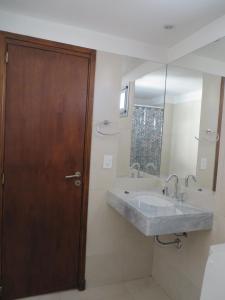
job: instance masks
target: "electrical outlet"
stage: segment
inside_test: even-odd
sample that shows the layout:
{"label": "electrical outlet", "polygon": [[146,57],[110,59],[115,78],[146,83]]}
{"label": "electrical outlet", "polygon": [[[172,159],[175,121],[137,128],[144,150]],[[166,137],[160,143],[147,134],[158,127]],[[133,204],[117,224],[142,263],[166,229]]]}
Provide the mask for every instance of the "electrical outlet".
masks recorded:
{"label": "electrical outlet", "polygon": [[206,170],[207,168],[207,158],[201,158],[200,169],[202,170]]}
{"label": "electrical outlet", "polygon": [[113,158],[113,156],[111,155],[104,155],[103,163],[103,167],[104,169],[108,169],[112,168]]}

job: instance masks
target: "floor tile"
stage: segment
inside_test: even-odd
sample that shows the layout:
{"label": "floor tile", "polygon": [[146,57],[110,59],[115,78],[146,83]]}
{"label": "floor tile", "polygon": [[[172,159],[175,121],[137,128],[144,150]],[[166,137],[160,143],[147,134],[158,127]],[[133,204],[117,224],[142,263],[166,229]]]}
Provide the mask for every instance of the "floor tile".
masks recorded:
{"label": "floor tile", "polygon": [[170,299],[161,288],[152,278],[146,278],[144,279],[132,281],[125,283],[126,286],[129,293],[133,296],[134,300],[170,300]]}
{"label": "floor tile", "polygon": [[107,285],[99,287],[92,288],[88,288],[85,291],[81,292],[74,290],[52,294],[23,299],[26,300],[172,300],[168,298],[168,297],[160,287],[152,278],[147,278],[125,282],[119,284]]}

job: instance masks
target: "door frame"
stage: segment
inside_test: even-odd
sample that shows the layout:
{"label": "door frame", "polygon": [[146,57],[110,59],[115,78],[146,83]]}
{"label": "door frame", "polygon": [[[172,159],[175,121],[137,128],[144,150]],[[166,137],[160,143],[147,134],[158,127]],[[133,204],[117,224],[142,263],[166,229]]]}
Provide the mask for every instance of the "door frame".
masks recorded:
{"label": "door frame", "polygon": [[219,109],[218,118],[217,131],[219,138],[219,139],[216,144],[215,161],[214,171],[213,184],[213,189],[214,193],[216,191],[217,183],[218,168],[219,162],[219,154],[220,150],[221,134],[222,124],[223,112],[225,93],[225,77],[221,77],[220,92],[220,98]]}
{"label": "door frame", "polygon": [[[3,239],[3,189],[2,180],[4,180],[3,176],[4,160],[4,142],[5,120],[5,92],[6,86],[7,52],[8,44],[14,44],[28,46],[51,51],[80,56],[88,58],[89,64],[87,94],[87,104],[85,124],[84,162],[82,193],[81,220],[79,244],[78,267],[78,290],[85,290],[85,274],[86,252],[87,221],[88,204],[89,184],[90,159],[91,151],[92,124],[93,104],[95,74],[96,50],[61,43],[27,36],[1,31],[0,32],[0,174],[1,178],[0,185],[0,241]],[[0,242],[0,258],[1,256],[0,265],[0,284],[2,287],[2,242]]]}

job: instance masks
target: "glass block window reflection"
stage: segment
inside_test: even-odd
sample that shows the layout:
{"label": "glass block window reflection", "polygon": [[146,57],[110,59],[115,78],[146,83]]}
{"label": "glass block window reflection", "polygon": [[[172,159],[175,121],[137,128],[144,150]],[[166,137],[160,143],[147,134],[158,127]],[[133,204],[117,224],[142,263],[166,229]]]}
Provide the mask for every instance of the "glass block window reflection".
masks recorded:
{"label": "glass block window reflection", "polygon": [[162,144],[163,118],[164,113],[163,108],[135,105],[133,110],[132,125],[131,150],[131,154],[130,165],[132,166],[133,164],[138,162],[140,165],[140,170],[146,173],[154,175],[160,175],[161,150]]}

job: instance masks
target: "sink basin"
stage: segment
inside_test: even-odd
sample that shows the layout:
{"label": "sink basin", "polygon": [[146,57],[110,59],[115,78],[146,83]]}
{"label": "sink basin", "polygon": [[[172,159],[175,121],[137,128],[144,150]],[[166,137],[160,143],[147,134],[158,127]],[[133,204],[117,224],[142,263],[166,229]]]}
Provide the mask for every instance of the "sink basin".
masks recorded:
{"label": "sink basin", "polygon": [[139,192],[118,190],[108,191],[107,203],[132,224],[146,236],[151,236],[177,233],[211,229],[213,221],[213,213],[207,209],[195,207],[184,202],[184,203],[162,195],[158,193],[146,191]]}
{"label": "sink basin", "polygon": [[132,203],[136,205],[140,208],[147,205],[148,206],[161,207],[165,207],[167,208],[173,206],[174,204],[165,199],[164,199],[161,197],[153,194],[149,194],[145,193],[147,194],[142,194],[134,196],[134,198],[130,200]]}
{"label": "sink basin", "polygon": [[141,192],[133,192],[130,197],[128,201],[129,201],[129,204],[138,210],[142,213],[149,217],[153,214],[156,216],[164,215],[178,214],[182,214],[172,201],[167,200],[166,197],[152,193],[146,192],[145,193]]}

